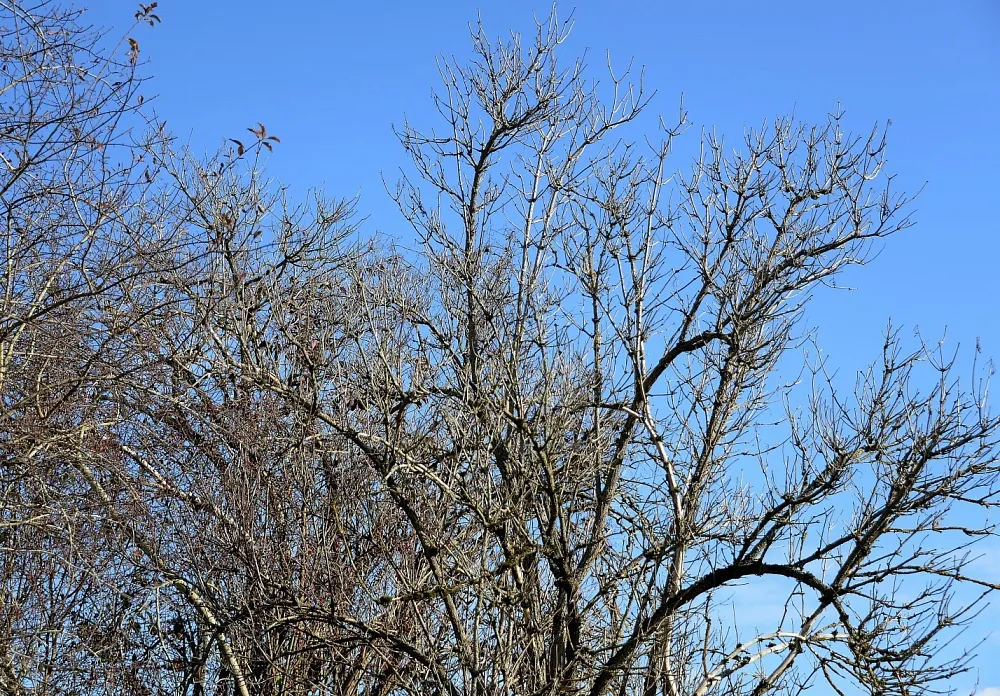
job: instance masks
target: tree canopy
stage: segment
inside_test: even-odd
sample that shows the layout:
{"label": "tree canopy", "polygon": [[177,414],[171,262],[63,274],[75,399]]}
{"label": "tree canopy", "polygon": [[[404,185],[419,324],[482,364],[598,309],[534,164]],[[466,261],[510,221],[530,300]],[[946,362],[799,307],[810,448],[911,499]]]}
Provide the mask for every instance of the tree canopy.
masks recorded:
{"label": "tree canopy", "polygon": [[[669,696],[796,694],[814,687],[877,695],[945,692],[972,654],[950,644],[998,587],[973,572],[970,548],[993,532],[987,513],[998,501],[998,419],[986,404],[988,365],[961,369],[943,346],[909,344],[890,326],[881,353],[848,391],[834,385],[804,323],[809,299],[911,224],[909,202],[885,172],[885,131],[846,132],[839,113],[816,125],[780,118],[729,147],[709,132],[695,161],[673,161],[673,143],[686,132],[686,113],[637,142],[619,135],[650,103],[641,83],[613,72],[597,87],[584,63],[560,55],[567,28],[553,14],[528,33],[497,42],[476,25],[469,61],[442,62],[436,124],[407,123],[397,134],[410,163],[393,194],[410,238],[364,234],[350,200],[295,201],[265,175],[264,159],[281,141],[258,123],[207,160],[184,152],[143,101],[139,39],[127,35],[117,45],[87,28],[79,11],[46,2],[0,4],[0,241],[0,690],[16,696],[87,694],[365,694]],[[780,600],[781,612],[749,622],[729,605],[734,586],[759,585]],[[159,23],[154,4],[138,6],[136,25]]]}

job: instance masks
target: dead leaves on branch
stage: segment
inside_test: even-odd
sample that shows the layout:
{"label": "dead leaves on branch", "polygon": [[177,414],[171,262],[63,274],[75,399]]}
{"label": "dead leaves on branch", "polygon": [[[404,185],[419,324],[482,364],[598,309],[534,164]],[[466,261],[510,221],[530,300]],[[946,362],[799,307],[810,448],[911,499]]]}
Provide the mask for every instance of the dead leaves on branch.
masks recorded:
{"label": "dead leaves on branch", "polygon": [[243,141],[231,137],[228,141],[236,146],[235,158],[242,157],[249,149],[259,146],[265,147],[269,151],[273,151],[273,144],[281,142],[279,137],[272,135],[268,135],[264,124],[258,122],[256,128],[246,128],[255,136],[255,142],[248,147]]}
{"label": "dead leaves on branch", "polygon": [[248,128],[247,130],[252,133],[260,144],[266,147],[270,152],[272,149],[272,143],[280,143],[280,139],[276,136],[272,135],[268,136],[264,125],[258,121],[257,128]]}
{"label": "dead leaves on branch", "polygon": [[128,37],[129,51],[127,52],[131,65],[135,66],[137,62],[140,50],[138,42],[133,37]]}
{"label": "dead leaves on branch", "polygon": [[139,4],[139,9],[135,14],[135,19],[138,21],[145,21],[151,26],[155,26],[155,23],[159,23],[162,21],[159,16],[152,12],[158,7],[158,2],[153,2],[148,5]]}
{"label": "dead leaves on branch", "polygon": [[[134,15],[136,22],[147,22],[152,28],[157,23],[162,23],[161,18],[153,12],[158,7],[158,2],[153,2],[148,5],[140,3],[139,8]],[[140,52],[138,40],[131,37],[128,38],[129,50],[127,54],[131,65],[136,66]]]}

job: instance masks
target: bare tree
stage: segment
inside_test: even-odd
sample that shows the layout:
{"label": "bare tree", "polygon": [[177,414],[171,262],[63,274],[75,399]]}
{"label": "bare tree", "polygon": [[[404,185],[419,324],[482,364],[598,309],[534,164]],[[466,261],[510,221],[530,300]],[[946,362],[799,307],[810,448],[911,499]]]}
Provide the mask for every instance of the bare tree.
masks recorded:
{"label": "bare tree", "polygon": [[[73,452],[104,449],[115,417],[114,404],[102,396],[113,376],[111,361],[122,354],[121,301],[146,280],[148,260],[172,241],[160,237],[143,203],[156,174],[155,155],[162,150],[162,134],[142,118],[137,42],[123,42],[110,50],[79,22],[81,13],[43,2],[30,6],[0,2],[0,205],[3,264],[0,308],[0,684],[3,693],[82,693],[108,663],[128,663],[128,648],[117,629],[127,612],[115,585],[127,586],[130,572],[114,549],[125,542],[119,530],[109,526],[74,461]],[[156,22],[151,12],[141,12],[137,20]],[[128,677],[128,666],[115,672]]]}
{"label": "bare tree", "polygon": [[[261,157],[279,141],[259,124],[207,162],[176,151],[139,106],[134,38],[120,64],[102,55],[69,13],[4,5],[7,95],[26,111],[0,109],[6,214],[2,359],[0,687],[13,694],[99,693],[226,694],[640,694],[644,696],[798,693],[824,681],[841,693],[910,694],[940,691],[970,664],[971,653],[946,646],[997,587],[972,574],[970,545],[993,532],[986,513],[997,501],[997,418],[987,411],[983,370],[957,371],[943,348],[905,347],[890,327],[881,355],[849,394],[833,386],[803,324],[809,295],[908,225],[907,198],[890,190],[882,130],[859,137],[843,131],[839,113],[815,127],[780,119],[731,147],[706,134],[698,161],[673,173],[671,146],[685,129],[685,113],[642,147],[620,137],[649,104],[641,82],[613,73],[605,84],[590,82],[584,65],[555,60],[569,27],[551,16],[531,36],[495,43],[477,26],[469,65],[442,63],[436,130],[404,125],[398,137],[413,163],[394,196],[420,241],[413,251],[382,238],[360,239],[350,202],[291,203],[264,175]],[[735,587],[760,585],[781,601],[773,615],[750,619],[728,605]],[[141,6],[136,20],[153,22],[155,6]]]}

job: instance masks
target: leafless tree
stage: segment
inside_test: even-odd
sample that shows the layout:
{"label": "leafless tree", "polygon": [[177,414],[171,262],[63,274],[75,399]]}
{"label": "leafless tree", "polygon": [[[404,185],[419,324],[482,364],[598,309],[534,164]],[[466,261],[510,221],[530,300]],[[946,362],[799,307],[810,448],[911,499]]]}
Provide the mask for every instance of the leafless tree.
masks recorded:
{"label": "leafless tree", "polygon": [[112,402],[103,397],[123,335],[118,302],[145,280],[147,260],[171,241],[160,238],[143,204],[157,170],[153,157],[161,148],[162,134],[143,121],[138,110],[142,81],[135,76],[139,45],[133,40],[108,50],[97,35],[81,27],[79,12],[62,9],[52,3],[22,4],[0,2],[0,204],[3,265],[0,304],[0,652],[0,689],[5,693],[81,693],[108,662],[123,662],[126,649],[116,628],[125,614],[122,596],[112,590],[131,572],[114,549],[124,543],[120,530],[109,526],[73,461],[72,452],[106,448],[105,430],[116,416]]}
{"label": "leafless tree", "polygon": [[[553,15],[528,36],[495,43],[477,26],[469,65],[442,62],[437,129],[404,125],[398,136],[412,163],[394,198],[419,239],[416,250],[380,236],[362,240],[349,202],[292,203],[263,173],[262,158],[279,140],[259,124],[207,162],[178,151],[140,104],[135,38],[108,52],[65,11],[3,4],[4,108],[0,110],[5,259],[0,366],[0,689],[13,694],[495,694],[686,695],[798,693],[824,681],[840,693],[909,694],[943,691],[972,655],[949,643],[997,588],[971,572],[971,545],[994,532],[986,512],[998,502],[997,419],[986,409],[985,369],[957,370],[943,347],[906,347],[890,327],[881,356],[849,392],[834,387],[803,323],[808,297],[910,224],[906,198],[890,189],[882,130],[859,137],[844,131],[839,113],[815,127],[778,119],[731,147],[707,133],[698,160],[675,169],[670,156],[687,116],[637,145],[623,138],[649,103],[641,81],[614,73],[594,83],[582,63],[556,62],[568,28]],[[759,586],[778,600],[775,611],[750,617],[729,602],[736,588]],[[137,23],[158,21],[154,6],[140,6]]]}

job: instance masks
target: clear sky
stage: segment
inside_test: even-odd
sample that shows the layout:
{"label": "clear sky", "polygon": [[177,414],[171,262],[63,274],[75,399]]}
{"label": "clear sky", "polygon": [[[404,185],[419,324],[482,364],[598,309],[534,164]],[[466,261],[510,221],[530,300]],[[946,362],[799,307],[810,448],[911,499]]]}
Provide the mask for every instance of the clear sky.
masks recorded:
{"label": "clear sky", "polygon": [[[889,119],[889,170],[897,174],[898,188],[913,193],[926,184],[912,211],[916,226],[888,243],[874,264],[846,277],[854,292],[820,292],[808,316],[832,362],[848,374],[877,356],[887,320],[936,340],[943,334],[968,357],[978,337],[986,355],[1000,358],[1000,221],[1000,0],[841,0],[835,3],[794,0],[727,1],[717,0],[562,2],[560,14],[574,13],[575,27],[564,56],[584,52],[597,74],[609,52],[614,65],[645,65],[646,86],[658,92],[651,110],[674,116],[681,93],[695,127],[685,137],[694,146],[700,127],[715,127],[736,142],[744,129],[792,111],[805,121],[820,121],[839,104],[847,111],[847,124],[860,132]],[[405,117],[419,127],[437,125],[430,108],[430,91],[436,84],[435,56],[469,56],[468,23],[478,16],[475,2],[335,2],[315,0],[159,0],[160,26],[135,31],[153,79],[148,90],[171,130],[199,151],[212,149],[259,121],[282,139],[268,170],[297,194],[316,186],[335,196],[360,196],[359,212],[368,216],[368,230],[403,236],[409,232],[385,192],[381,177],[393,183],[406,161],[391,129]],[[478,10],[489,34],[530,29],[533,12],[543,17],[551,9],[547,0],[482,0]],[[93,22],[125,31],[137,6],[135,0],[91,0]],[[1000,627],[979,652],[979,688],[1000,683]],[[1000,619],[1000,611],[991,608],[964,639],[986,636]],[[996,557],[982,561],[1000,581],[1000,543],[991,545]],[[972,689],[974,678],[957,686],[966,694]]]}

